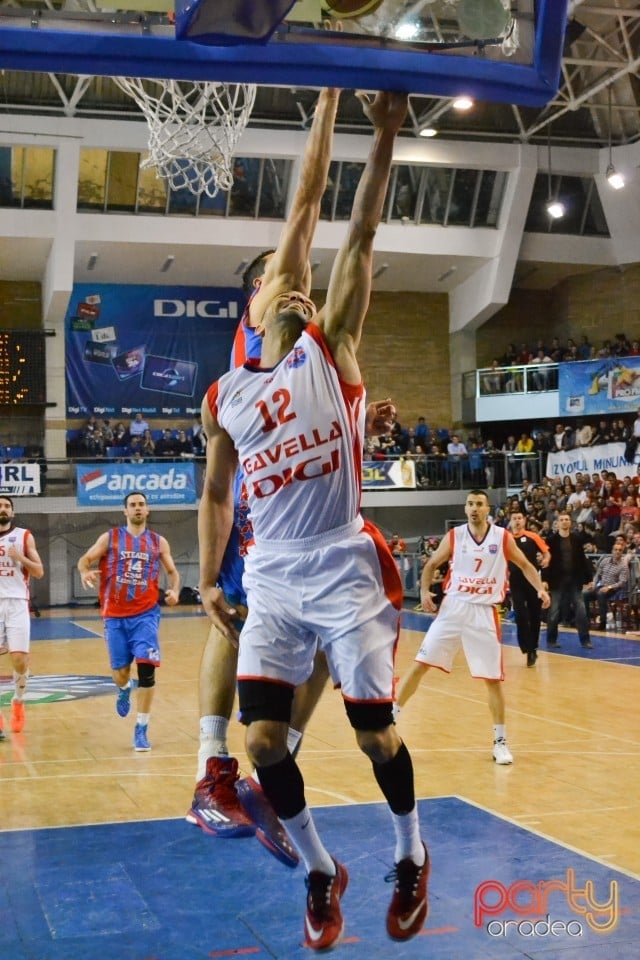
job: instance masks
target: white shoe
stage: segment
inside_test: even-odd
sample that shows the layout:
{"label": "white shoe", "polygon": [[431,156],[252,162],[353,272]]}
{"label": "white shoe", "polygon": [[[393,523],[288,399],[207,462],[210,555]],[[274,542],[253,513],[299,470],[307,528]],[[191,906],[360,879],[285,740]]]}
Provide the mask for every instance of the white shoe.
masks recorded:
{"label": "white shoe", "polygon": [[504,738],[500,738],[499,740],[494,741],[493,750],[493,756],[494,760],[497,764],[506,765],[513,763],[513,757]]}

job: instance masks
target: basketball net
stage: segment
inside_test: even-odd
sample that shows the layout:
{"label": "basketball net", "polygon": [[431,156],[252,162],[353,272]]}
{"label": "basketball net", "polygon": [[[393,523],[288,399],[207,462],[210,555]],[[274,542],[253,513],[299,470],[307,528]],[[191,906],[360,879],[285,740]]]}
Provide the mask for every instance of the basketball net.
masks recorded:
{"label": "basketball net", "polygon": [[221,190],[229,191],[233,184],[233,152],[247,124],[255,101],[256,85],[113,77],[119,87],[137,103],[147,122],[149,130],[149,156],[141,164],[141,168],[155,167],[158,176],[166,180],[174,191],[187,188],[197,197],[203,193],[212,198]]}

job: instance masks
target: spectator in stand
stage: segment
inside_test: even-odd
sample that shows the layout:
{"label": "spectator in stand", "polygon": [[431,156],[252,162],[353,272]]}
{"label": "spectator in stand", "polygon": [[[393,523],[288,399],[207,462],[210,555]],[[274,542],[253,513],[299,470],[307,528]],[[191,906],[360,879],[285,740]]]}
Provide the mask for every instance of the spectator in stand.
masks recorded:
{"label": "spectator in stand", "polygon": [[578,359],[584,361],[592,359],[594,351],[594,349],[587,336],[583,335],[580,343],[578,347]]}
{"label": "spectator in stand", "polygon": [[388,546],[397,562],[406,553],[407,547],[406,542],[396,533],[394,533],[388,542]]}
{"label": "spectator in stand", "polygon": [[640,439],[640,410],[637,410],[636,417],[633,422],[632,429],[632,433],[634,437]]}
{"label": "spectator in stand", "polygon": [[628,523],[634,524],[637,523],[640,518],[640,510],[637,505],[637,501],[636,497],[632,495],[627,495],[620,509],[620,522],[621,526]]}
{"label": "spectator in stand", "polygon": [[414,431],[415,441],[417,445],[421,446],[423,450],[427,450],[430,437],[430,433],[428,425],[426,423],[424,416],[419,416]]}
{"label": "spectator in stand", "polygon": [[115,446],[126,446],[128,442],[128,432],[123,422],[119,421],[115,426],[113,430],[113,437],[112,444]]}
{"label": "spectator in stand", "polygon": [[157,441],[156,445],[155,454],[157,458],[175,458],[179,456],[179,448],[177,439],[172,435],[172,431],[168,428],[164,428],[162,437]]}
{"label": "spectator in stand", "polygon": [[142,437],[145,430],[149,429],[149,425],[147,421],[143,419],[142,413],[136,413],[134,418],[131,422],[129,429],[129,434],[132,439],[135,436]]}
{"label": "spectator in stand", "polygon": [[421,488],[428,486],[428,475],[427,458],[423,448],[419,445],[417,445],[414,460],[415,464],[416,480],[417,486]]}
{"label": "spectator in stand", "polygon": [[516,458],[517,446],[517,442],[514,435],[509,435],[503,444],[502,451],[505,456],[506,481],[509,486],[513,486],[517,484],[521,478],[519,475],[518,464]]}
{"label": "spectator in stand", "polygon": [[624,419],[620,418],[618,419],[614,419],[611,424],[611,430],[612,440],[615,442],[622,442],[626,443],[631,437],[631,428],[625,423]]}
{"label": "spectator in stand", "polygon": [[142,436],[130,436],[128,447],[126,452],[129,457],[132,458],[138,453],[142,459]]}
{"label": "spectator in stand", "polygon": [[561,451],[569,449],[567,435],[563,424],[557,423],[551,442],[551,449],[555,452]]}
{"label": "spectator in stand", "polygon": [[485,466],[484,445],[479,441],[474,439],[470,444],[469,453],[469,467],[471,483],[475,486],[483,486],[485,482]]}
{"label": "spectator in stand", "polygon": [[596,359],[605,359],[611,357],[612,353],[612,348],[610,339],[604,339],[601,346],[596,352]]}
{"label": "spectator in stand", "polygon": [[145,458],[151,459],[155,457],[155,451],[156,445],[150,430],[146,429],[143,434],[141,440],[141,445],[140,449],[141,455]]}
{"label": "spectator in stand", "polygon": [[575,517],[575,523],[588,527],[592,527],[594,523],[595,519],[594,507],[590,493],[586,493],[584,498],[577,511]]}
{"label": "spectator in stand", "polygon": [[523,481],[527,481],[533,478],[529,476],[535,472],[534,453],[534,442],[527,432],[522,432],[515,449],[520,459],[520,467],[521,477]]}
{"label": "spectator in stand", "polygon": [[448,459],[447,466],[447,470],[450,476],[449,485],[457,484],[461,486],[464,469],[464,463],[468,457],[468,452],[466,446],[460,439],[459,435],[453,434],[450,441],[447,446],[447,455]]}
{"label": "spectator in stand", "polygon": [[108,419],[104,419],[102,423],[101,428],[103,438],[105,446],[109,446],[113,445],[114,432],[112,428]]}
{"label": "spectator in stand", "polygon": [[610,443],[613,438],[611,427],[608,421],[601,418],[596,429],[590,445],[595,446]]}
{"label": "spectator in stand", "polygon": [[581,508],[588,496],[588,492],[584,489],[584,482],[576,480],[575,489],[572,491],[567,500],[567,507],[576,508]]}
{"label": "spectator in stand", "polygon": [[629,352],[629,356],[636,356],[640,355],[640,340],[632,340],[631,347]]}
{"label": "spectator in stand", "polygon": [[433,443],[430,448],[429,453],[427,466],[430,486],[440,487],[444,480],[444,465],[446,460],[446,456],[438,443]]}
{"label": "spectator in stand", "polygon": [[624,333],[617,333],[615,336],[612,346],[612,355],[619,357],[624,357],[629,356],[631,348],[631,344]]}
{"label": "spectator in stand", "polygon": [[575,443],[577,447],[584,447],[590,445],[594,435],[594,431],[591,425],[587,422],[579,420],[577,424],[577,428],[575,434]]}
{"label": "spectator in stand", "polygon": [[502,393],[504,388],[504,373],[500,368],[500,364],[498,360],[494,358],[491,363],[490,367],[482,374],[481,379],[482,393],[487,394],[491,394]]}
{"label": "spectator in stand", "polygon": [[529,363],[532,358],[532,354],[528,347],[526,343],[521,343],[519,351],[517,355],[516,362],[519,365],[525,365]]}
{"label": "spectator in stand", "polygon": [[543,349],[539,349],[534,357],[530,360],[529,365],[535,365],[531,373],[531,381],[530,385],[536,390],[541,391],[547,391],[550,387],[550,369],[545,369],[545,365],[554,363],[551,358]]}
{"label": "spectator in stand", "polygon": [[575,342],[572,338],[568,338],[566,347],[564,351],[563,358],[563,362],[568,362],[577,361],[579,358],[578,352],[578,348]]}
{"label": "spectator in stand", "polygon": [[187,436],[185,429],[178,429],[177,442],[178,452],[180,457],[189,457],[193,456],[193,447],[191,442]]}
{"label": "spectator in stand", "polygon": [[602,556],[597,564],[592,580],[586,584],[583,596],[586,603],[593,600],[597,601],[599,614],[598,628],[602,631],[606,629],[608,605],[612,600],[626,598],[628,593],[629,568],[624,556],[625,547],[622,542],[618,541],[613,545],[611,555]]}
{"label": "spectator in stand", "polygon": [[[502,461],[502,458],[492,439],[488,439],[485,444],[484,449],[485,476],[486,480],[486,486],[491,489],[500,484],[496,482],[496,473]],[[500,474],[498,474],[498,480],[500,480]]]}

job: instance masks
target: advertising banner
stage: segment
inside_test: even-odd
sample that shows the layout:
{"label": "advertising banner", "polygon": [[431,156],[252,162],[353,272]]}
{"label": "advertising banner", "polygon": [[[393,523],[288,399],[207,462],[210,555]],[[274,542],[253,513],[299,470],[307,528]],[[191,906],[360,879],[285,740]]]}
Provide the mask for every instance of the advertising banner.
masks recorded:
{"label": "advertising banner", "polygon": [[586,416],[612,414],[622,416],[640,409],[640,357],[626,357],[624,358],[604,358],[599,360],[565,363],[559,364],[559,405],[560,413],[572,416]]}
{"label": "advertising banner", "polygon": [[207,388],[228,369],[233,337],[244,308],[244,294],[237,288],[169,287],[105,284],[74,284],[65,322],[67,418],[86,418],[92,414],[105,419],[130,419],[137,411],[154,418],[194,417],[198,413]]}
{"label": "advertising banner", "polygon": [[167,463],[147,461],[140,463],[101,463],[76,465],[77,493],[77,503],[81,506],[123,506],[125,494],[132,492],[140,492],[146,495],[149,505],[160,504],[196,504],[195,466],[193,462],[175,462]]}
{"label": "advertising banner", "polygon": [[415,464],[410,460],[390,460],[388,461],[363,461],[362,485],[364,489],[396,489],[403,488],[416,489]]}
{"label": "advertising banner", "polygon": [[5,494],[9,496],[35,496],[41,493],[40,481],[40,465],[36,463],[0,463],[0,494]]}
{"label": "advertising banner", "polygon": [[634,463],[628,463],[625,458],[625,443],[617,442],[593,447],[580,447],[573,450],[549,453],[547,461],[546,474],[550,478],[567,476],[572,477],[578,472],[590,474],[606,470],[614,473],[618,479],[635,476],[637,472],[637,465],[640,461],[640,452],[636,454]]}

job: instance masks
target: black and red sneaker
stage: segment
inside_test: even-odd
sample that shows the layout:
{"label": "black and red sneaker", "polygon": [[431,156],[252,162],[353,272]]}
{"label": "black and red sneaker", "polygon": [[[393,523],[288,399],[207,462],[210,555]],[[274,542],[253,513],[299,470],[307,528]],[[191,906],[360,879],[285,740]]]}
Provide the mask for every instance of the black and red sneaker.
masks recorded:
{"label": "black and red sneaker", "polygon": [[271,854],[282,863],[291,868],[295,868],[299,862],[299,857],[285,828],[280,821],[261,787],[252,777],[237,780],[236,791],[243,807],[256,827],[256,837]]}
{"label": "black and red sneaker", "polygon": [[307,891],[307,906],[305,918],[305,945],[314,950],[328,950],[337,944],[343,935],[344,923],[340,906],[340,901],[348,885],[348,872],[343,865],[334,860],[336,874],[332,876],[318,871],[311,871],[306,878]]}
{"label": "black and red sneaker", "polygon": [[186,821],[199,825],[204,832],[217,837],[224,838],[246,837],[255,835],[256,828],[240,802],[236,792],[236,784],[239,778],[237,759],[230,757],[212,757],[207,760],[206,775],[196,785],[192,806],[186,816]]}
{"label": "black and red sneaker", "polygon": [[395,940],[407,940],[419,933],[425,923],[428,913],[428,901],[427,888],[430,869],[430,861],[426,845],[423,844],[425,852],[425,860],[423,865],[419,866],[409,857],[398,862],[384,880],[395,883],[394,892],[387,914],[386,925],[389,936]]}

